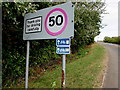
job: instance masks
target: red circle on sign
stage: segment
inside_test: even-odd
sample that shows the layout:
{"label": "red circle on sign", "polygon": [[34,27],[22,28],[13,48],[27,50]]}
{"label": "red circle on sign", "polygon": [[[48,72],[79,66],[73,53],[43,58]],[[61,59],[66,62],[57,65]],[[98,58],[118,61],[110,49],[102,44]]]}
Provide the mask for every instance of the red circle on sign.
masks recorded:
{"label": "red circle on sign", "polygon": [[[67,25],[67,19],[68,21],[67,16],[67,15],[65,11],[63,9],[57,8],[52,10],[51,10],[46,17],[44,25],[45,25],[45,28],[48,34],[55,36],[61,34],[65,29]],[[57,32],[52,32],[48,29],[47,24],[48,17],[49,17],[51,13],[56,12],[54,11],[59,11],[63,14],[65,18],[65,22],[62,28],[62,29]]]}

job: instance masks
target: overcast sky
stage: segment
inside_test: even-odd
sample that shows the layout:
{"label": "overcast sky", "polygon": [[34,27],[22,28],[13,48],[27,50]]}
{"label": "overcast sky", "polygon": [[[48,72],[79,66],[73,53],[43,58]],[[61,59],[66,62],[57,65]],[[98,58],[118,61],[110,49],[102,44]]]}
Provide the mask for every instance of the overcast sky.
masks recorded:
{"label": "overcast sky", "polygon": [[99,30],[101,31],[100,35],[95,38],[95,40],[103,40],[105,36],[114,37],[114,36],[118,36],[118,1],[120,1],[120,0],[105,0],[106,6],[106,11],[108,14],[101,15],[104,16],[102,23],[102,24],[106,24],[107,26],[106,25],[103,29]]}

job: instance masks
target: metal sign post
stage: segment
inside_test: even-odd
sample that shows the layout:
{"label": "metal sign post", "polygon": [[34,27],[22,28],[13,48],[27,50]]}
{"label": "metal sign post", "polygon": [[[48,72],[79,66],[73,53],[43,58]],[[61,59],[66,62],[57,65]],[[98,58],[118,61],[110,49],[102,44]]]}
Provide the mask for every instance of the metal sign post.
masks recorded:
{"label": "metal sign post", "polygon": [[63,54],[62,65],[62,80],[61,87],[64,88],[65,88],[65,84],[66,74],[65,70],[66,66],[66,56],[67,55]]}
{"label": "metal sign post", "polygon": [[65,68],[66,70],[66,54],[70,54],[70,49],[71,39],[69,38],[63,38],[61,39],[56,39],[56,47],[57,45],[56,50],[57,55],[58,54],[62,54],[62,74],[61,87],[64,88],[65,88],[66,72]]}
{"label": "metal sign post", "polygon": [[27,41],[27,48],[26,61],[26,71],[25,84],[25,88],[28,88],[28,77],[29,65],[29,53],[30,43],[31,42]]}

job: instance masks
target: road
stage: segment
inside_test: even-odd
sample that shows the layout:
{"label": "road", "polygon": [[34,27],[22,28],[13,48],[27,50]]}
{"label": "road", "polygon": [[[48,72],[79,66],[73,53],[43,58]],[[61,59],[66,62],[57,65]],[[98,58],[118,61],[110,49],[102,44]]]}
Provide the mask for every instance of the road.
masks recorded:
{"label": "road", "polygon": [[120,59],[119,61],[120,57],[120,53],[118,53],[120,50],[120,46],[118,45],[103,43],[99,43],[101,44],[107,49],[108,53],[108,60],[109,58],[108,63],[108,67],[106,72],[105,77],[103,84],[103,88],[118,88],[118,85],[119,87],[120,89],[120,84],[119,86],[118,83],[118,62],[120,65]]}

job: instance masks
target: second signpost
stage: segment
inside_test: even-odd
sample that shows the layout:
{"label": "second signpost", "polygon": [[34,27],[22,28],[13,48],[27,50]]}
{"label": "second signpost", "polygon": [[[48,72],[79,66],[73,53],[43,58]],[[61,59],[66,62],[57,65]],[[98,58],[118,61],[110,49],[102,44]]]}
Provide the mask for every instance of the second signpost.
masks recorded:
{"label": "second signpost", "polygon": [[66,72],[66,69],[65,71],[66,65],[66,54],[70,54],[70,40],[72,39],[68,38],[64,38],[66,39],[56,39],[56,47],[57,45],[56,50],[57,55],[58,54],[62,54],[62,74],[61,87],[65,88]]}

